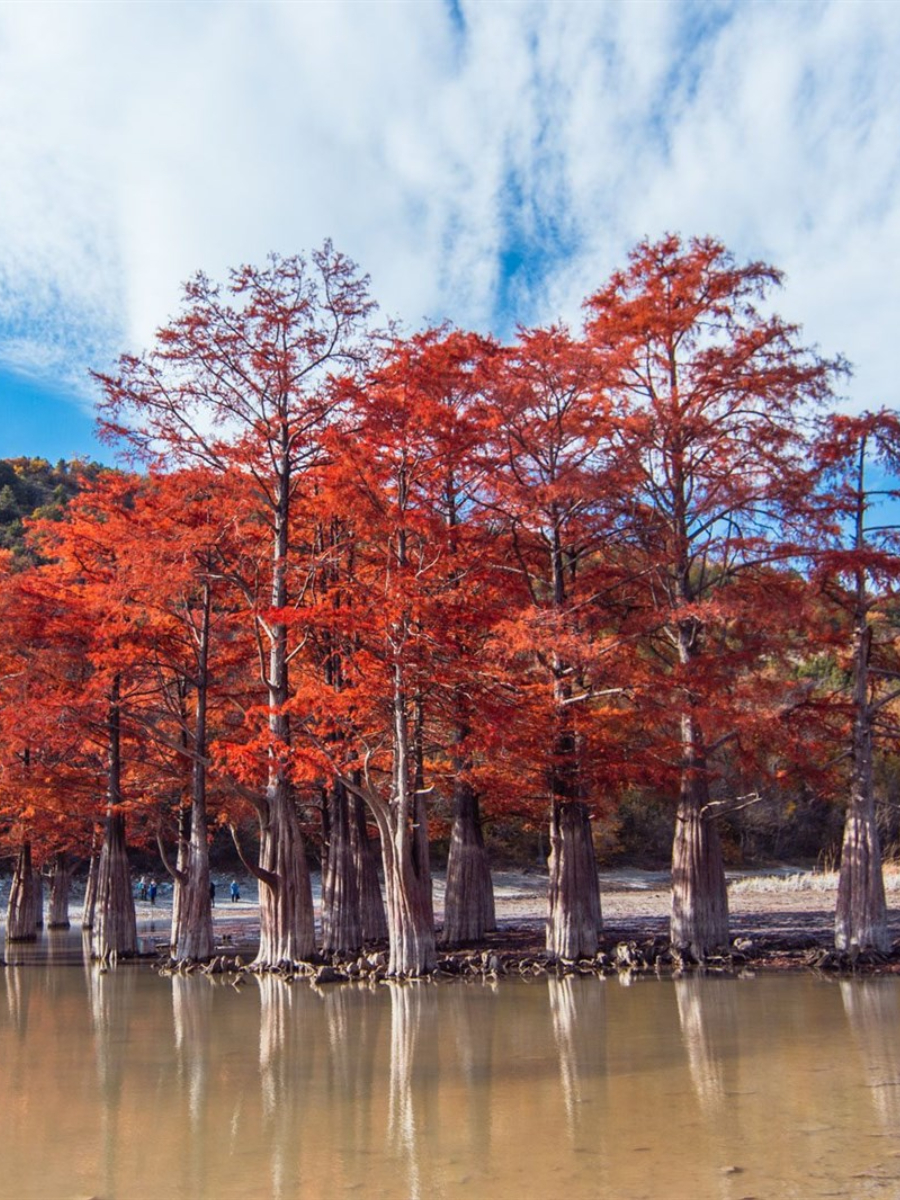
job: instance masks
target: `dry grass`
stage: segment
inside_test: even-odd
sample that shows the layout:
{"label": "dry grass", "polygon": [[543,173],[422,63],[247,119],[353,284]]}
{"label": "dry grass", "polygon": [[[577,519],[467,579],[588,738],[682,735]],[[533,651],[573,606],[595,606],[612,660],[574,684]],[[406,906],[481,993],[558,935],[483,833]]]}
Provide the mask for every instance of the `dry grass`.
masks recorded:
{"label": "dry grass", "polygon": [[[749,876],[734,880],[729,883],[729,890],[736,894],[778,894],[809,891],[816,893],[837,891],[838,875],[836,871],[807,870],[809,871],[794,871],[778,874]],[[883,871],[885,890],[889,893],[900,892],[900,863],[893,861],[884,865]]]}

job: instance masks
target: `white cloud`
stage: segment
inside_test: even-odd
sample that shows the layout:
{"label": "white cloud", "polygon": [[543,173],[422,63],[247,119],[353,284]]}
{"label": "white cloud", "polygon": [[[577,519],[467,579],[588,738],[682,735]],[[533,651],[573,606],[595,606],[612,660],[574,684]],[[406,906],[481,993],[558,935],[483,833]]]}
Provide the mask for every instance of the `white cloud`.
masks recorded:
{"label": "white cloud", "polygon": [[[0,359],[34,370],[79,376],[119,350],[146,344],[177,303],[179,284],[197,268],[219,276],[231,265],[318,246],[327,235],[369,271],[383,309],[415,325],[427,316],[490,329],[510,320],[497,298],[514,299],[521,320],[578,319],[580,298],[601,284],[638,238],[670,229],[721,236],[740,258],[763,256],[789,272],[780,307],[829,353],[843,349],[857,364],[857,403],[896,401],[889,345],[900,311],[900,288],[890,268],[900,249],[900,81],[900,20],[891,4],[850,0],[802,4],[509,2],[463,1],[461,31],[445,3],[236,3],[22,4],[0,0]],[[503,253],[527,259],[514,281],[500,278]]]}

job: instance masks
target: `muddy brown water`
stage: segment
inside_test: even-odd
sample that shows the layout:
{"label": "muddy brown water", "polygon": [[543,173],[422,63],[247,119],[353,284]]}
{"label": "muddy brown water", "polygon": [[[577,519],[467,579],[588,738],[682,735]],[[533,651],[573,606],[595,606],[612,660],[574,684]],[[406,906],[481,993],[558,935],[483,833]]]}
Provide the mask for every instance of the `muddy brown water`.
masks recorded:
{"label": "muddy brown water", "polygon": [[806,975],[620,981],[578,978],[325,987],[252,977],[238,987],[200,977],[161,978],[147,964],[127,965],[104,974],[80,960],[80,935],[47,936],[25,965],[0,970],[0,1197],[22,1200],[103,1200],[370,1197],[563,1198],[742,1198],[900,1195],[900,984],[894,977],[839,981]]}

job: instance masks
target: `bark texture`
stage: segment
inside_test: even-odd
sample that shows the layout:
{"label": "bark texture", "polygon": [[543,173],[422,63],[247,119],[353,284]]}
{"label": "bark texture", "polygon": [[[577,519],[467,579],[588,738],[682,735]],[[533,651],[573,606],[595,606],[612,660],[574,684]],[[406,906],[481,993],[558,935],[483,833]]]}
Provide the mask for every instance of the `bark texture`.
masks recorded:
{"label": "bark texture", "polygon": [[[177,822],[178,834],[175,869],[169,871],[173,879],[173,891],[170,945],[173,955],[177,955],[178,932],[182,924],[181,911],[184,889],[183,885],[188,869],[190,833],[190,815],[188,809],[183,806],[179,809]],[[166,862],[163,847],[159,847],[165,864]]]}
{"label": "bark texture", "polygon": [[486,933],[496,928],[493,887],[482,830],[477,796],[472,786],[463,780],[457,780],[454,790],[454,816],[448,860],[442,944],[452,946],[482,941]]}
{"label": "bark texture", "polygon": [[587,806],[580,801],[553,804],[550,826],[549,884],[548,903],[549,910],[546,939],[548,952],[562,959],[571,960],[596,955],[601,927],[601,911],[597,871]]}
{"label": "bark texture", "polygon": [[37,929],[42,929],[44,925],[44,883],[42,873],[40,869],[35,869],[34,875],[35,909],[35,923]]}
{"label": "bark texture", "polygon": [[178,884],[180,895],[176,924],[173,919],[173,956],[179,961],[206,961],[214,954],[215,944],[211,906],[206,813],[202,814],[192,813],[192,827],[185,869],[180,874]]}
{"label": "bark texture", "polygon": [[857,617],[854,652],[854,720],[851,765],[850,796],[845,820],[835,917],[835,947],[841,950],[890,950],[891,941],[888,929],[880,843],[875,812],[872,716],[868,693],[868,668],[872,635],[860,601]]}
{"label": "bark texture", "polygon": [[381,836],[387,899],[387,913],[390,948],[388,974],[396,978],[416,977],[431,973],[436,967],[436,943],[429,891],[415,869],[407,845],[405,831],[398,831],[395,835]]}
{"label": "bark texture", "polygon": [[89,867],[85,890],[82,919],[82,928],[86,930],[92,929],[95,918],[97,890],[98,866],[98,856],[92,851],[89,862]]}
{"label": "bark texture", "polygon": [[[702,961],[708,954],[729,949],[729,914],[723,855],[718,831],[710,815],[706,747],[703,731],[695,714],[695,694],[687,687],[681,717],[681,785],[673,840],[671,934],[672,945]],[[677,642],[680,665],[687,671],[700,669],[699,657],[703,634],[703,623],[690,616],[677,624]],[[693,594],[687,580],[688,570],[683,567],[681,596],[686,603],[692,601]]]}
{"label": "bark texture", "polygon": [[193,858],[188,864],[187,879],[182,885],[182,896],[177,930],[173,947],[173,955],[178,961],[202,962],[211,958],[215,950],[215,944],[209,892],[209,876],[208,863],[198,862]]}
{"label": "bark texture", "polygon": [[[598,880],[589,813],[586,803],[581,758],[584,751],[575,727],[572,711],[567,702],[570,696],[567,667],[562,661],[555,663],[556,726],[549,777],[551,801],[549,837],[550,842],[546,942],[548,953],[567,960],[593,956],[597,950],[602,924]],[[559,578],[562,568],[554,556],[554,576],[557,582],[557,607],[562,608],[563,591]]]}
{"label": "bark texture", "polygon": [[[856,569],[853,597],[853,655],[852,696],[853,716],[850,791],[845,823],[835,920],[835,946],[841,950],[886,950],[890,947],[879,835],[876,818],[874,791],[874,737],[877,706],[870,696],[870,663],[873,635],[869,614],[873,604],[866,567],[860,564]],[[868,550],[866,522],[868,503],[866,486],[867,434],[859,440],[854,482],[855,510],[854,550],[860,556]]]}
{"label": "bark texture", "polygon": [[673,945],[701,960],[711,953],[727,949],[729,944],[729,922],[727,892],[720,838],[714,823],[704,810],[708,797],[705,777],[689,776],[684,779],[677,813],[673,847],[671,937]]}
{"label": "bark texture", "polygon": [[390,796],[387,801],[367,788],[363,792],[379,828],[386,893],[386,905],[390,951],[388,974],[395,978],[417,977],[433,972],[437,961],[423,797],[417,791],[413,741],[410,736],[402,667],[397,662],[394,675],[393,718],[393,776]]}
{"label": "bark texture", "polygon": [[206,767],[211,605],[211,586],[207,578],[203,584],[199,626],[196,630],[198,649],[196,680],[196,702],[191,803],[189,817],[189,837],[185,848],[184,813],[179,828],[179,853],[187,860],[175,870],[178,903],[173,910],[172,944],[175,958],[179,961],[205,961],[212,957],[215,947],[210,888]]}
{"label": "bark texture", "polygon": [[364,942],[382,941],[389,938],[385,905],[378,873],[378,851],[369,835],[365,804],[358,796],[352,796],[350,834],[360,907],[361,936]]}
{"label": "bark texture", "polygon": [[12,942],[20,942],[33,941],[37,939],[36,900],[30,843],[26,842],[22,847],[17,858],[11,885],[7,911],[6,940]]}
{"label": "bark texture", "polygon": [[256,873],[260,883],[260,943],[255,965],[264,969],[272,969],[283,963],[294,963],[310,959],[316,950],[311,885],[299,820],[287,781],[279,778],[269,790],[268,817],[262,828],[260,843],[260,866]]}
{"label": "bark texture", "polygon": [[[260,812],[260,858],[256,875],[260,885],[260,946],[254,965],[265,970],[310,959],[315,954],[315,930],[311,883],[295,798],[281,758],[290,753],[291,727],[285,708],[290,695],[289,676],[288,632],[286,624],[275,620],[265,629],[269,644],[268,665],[265,680],[269,711],[268,723],[272,742],[266,798]],[[278,424],[277,476],[273,520],[271,603],[274,611],[284,610],[288,603],[287,572],[289,553],[289,518],[292,490],[291,433],[288,421]]]}
{"label": "bark texture", "polygon": [[133,955],[137,952],[136,917],[126,848],[124,815],[112,812],[107,817],[105,835],[98,867],[96,909],[92,935],[92,956],[104,963]]}
{"label": "bark texture", "polygon": [[69,905],[71,881],[71,869],[65,854],[60,852],[54,858],[51,886],[48,925],[49,929],[66,929],[70,928]]}
{"label": "bark texture", "polygon": [[413,745],[409,735],[406,698],[401,666],[396,664],[394,685],[394,771],[392,797],[387,809],[387,826],[381,828],[381,836],[390,944],[389,973],[392,977],[415,977],[431,973],[436,967],[436,949],[424,801],[416,786],[418,772]]}
{"label": "bark texture", "polygon": [[325,799],[326,829],[326,853],[323,868],[322,907],[322,948],[325,953],[344,952],[353,953],[359,950],[363,941],[358,880],[351,836],[351,819],[349,797],[342,781],[336,780],[328,790]]}
{"label": "bark texture", "polygon": [[835,923],[835,947],[842,950],[852,949],[886,951],[890,950],[891,940],[887,926],[887,915],[879,840],[873,812],[869,812],[861,805],[857,808],[853,797],[846,819],[843,838]]}

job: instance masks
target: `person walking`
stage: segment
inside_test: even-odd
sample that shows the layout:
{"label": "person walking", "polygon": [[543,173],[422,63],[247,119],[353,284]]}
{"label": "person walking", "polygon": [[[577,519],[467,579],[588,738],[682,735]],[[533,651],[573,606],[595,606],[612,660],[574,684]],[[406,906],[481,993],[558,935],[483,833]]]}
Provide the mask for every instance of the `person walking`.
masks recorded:
{"label": "person walking", "polygon": [[231,899],[232,903],[237,903],[240,898],[240,893],[238,884],[236,880],[232,880],[230,889]]}
{"label": "person walking", "polygon": [[155,906],[158,887],[157,883],[155,879],[151,879],[148,890],[149,901],[152,906]]}

